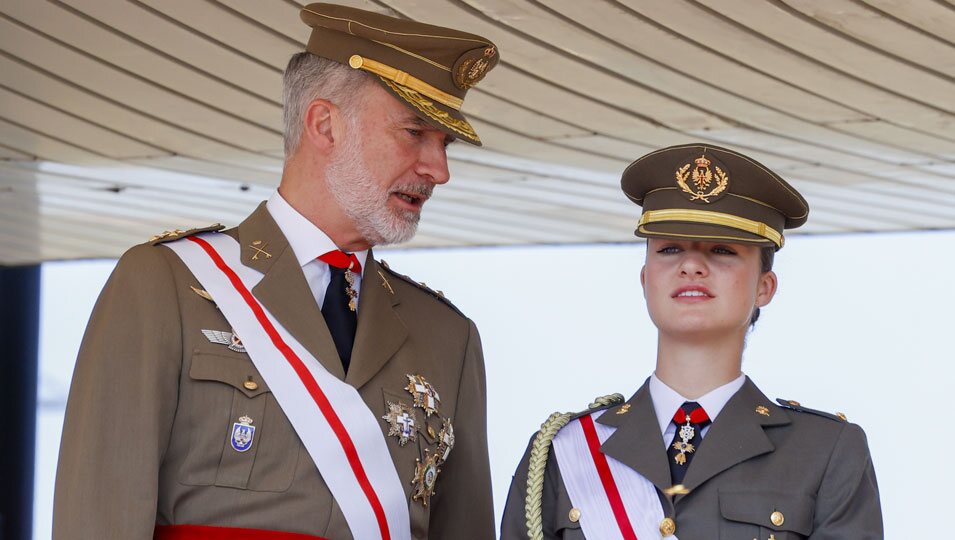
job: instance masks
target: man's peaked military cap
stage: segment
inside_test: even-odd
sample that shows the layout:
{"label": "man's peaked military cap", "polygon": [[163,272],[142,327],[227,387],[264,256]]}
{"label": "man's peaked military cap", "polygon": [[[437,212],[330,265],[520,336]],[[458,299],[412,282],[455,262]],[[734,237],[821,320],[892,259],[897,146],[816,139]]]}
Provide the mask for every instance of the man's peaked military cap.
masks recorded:
{"label": "man's peaked military cap", "polygon": [[301,19],[313,29],[306,50],[311,53],[374,74],[385,89],[412,109],[419,117],[446,133],[476,145],[481,145],[480,138],[460,110],[468,89],[478,83],[497,63],[499,58],[496,46],[486,38],[452,29],[396,18],[345,6],[317,3],[305,6],[301,12]]}
{"label": "man's peaked military cap", "polygon": [[710,241],[725,241],[773,246],[778,250],[784,245],[783,230],[798,227],[806,222],[809,210],[807,202],[793,187],[765,166],[746,156],[728,149],[699,143],[663,148],[637,159],[623,173],[621,185],[628,198],[644,208],[635,235],[644,237],[683,238]]}

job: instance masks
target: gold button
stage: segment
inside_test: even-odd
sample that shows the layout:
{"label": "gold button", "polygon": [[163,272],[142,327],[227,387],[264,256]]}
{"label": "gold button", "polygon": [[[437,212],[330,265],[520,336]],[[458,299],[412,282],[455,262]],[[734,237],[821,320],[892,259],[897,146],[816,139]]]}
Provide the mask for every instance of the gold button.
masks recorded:
{"label": "gold button", "polygon": [[775,511],[771,514],[770,519],[773,525],[778,526],[776,527],[782,526],[785,520],[784,516],[780,511]]}
{"label": "gold button", "polygon": [[791,400],[788,402],[790,406],[796,407],[800,407],[801,405],[799,402],[794,400]]}
{"label": "gold button", "polygon": [[661,533],[664,537],[671,536],[675,533],[676,527],[675,521],[671,518],[667,516],[660,524],[659,529]]}
{"label": "gold button", "polygon": [[249,379],[243,383],[243,386],[248,390],[253,391],[257,389],[258,388],[258,384],[253,380]]}
{"label": "gold button", "polygon": [[581,511],[577,508],[572,508],[569,512],[568,517],[571,522],[577,523],[579,520],[581,516]]}

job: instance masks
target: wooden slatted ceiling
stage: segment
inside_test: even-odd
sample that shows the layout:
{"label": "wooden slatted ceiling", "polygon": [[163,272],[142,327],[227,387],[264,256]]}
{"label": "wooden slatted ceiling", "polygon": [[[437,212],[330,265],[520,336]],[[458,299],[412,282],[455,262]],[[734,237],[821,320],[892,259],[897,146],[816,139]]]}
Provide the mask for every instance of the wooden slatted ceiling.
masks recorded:
{"label": "wooden slatted ceiling", "polygon": [[[590,0],[352,0],[348,5],[460,28],[490,37],[502,50],[502,64],[470,93],[465,108],[486,144],[485,149],[451,146],[452,183],[437,190],[412,246],[497,245],[629,241],[638,210],[619,193],[618,175],[632,159],[654,148],[696,140],[736,147],[782,173],[808,197],[814,211],[804,233],[837,233],[955,227],[955,7],[951,3],[896,0]],[[299,0],[5,0],[0,9],[0,265],[55,259],[114,256],[158,231],[220,221],[233,226],[273,190],[281,173],[281,73],[290,54],[303,49],[309,31],[298,19]]]}

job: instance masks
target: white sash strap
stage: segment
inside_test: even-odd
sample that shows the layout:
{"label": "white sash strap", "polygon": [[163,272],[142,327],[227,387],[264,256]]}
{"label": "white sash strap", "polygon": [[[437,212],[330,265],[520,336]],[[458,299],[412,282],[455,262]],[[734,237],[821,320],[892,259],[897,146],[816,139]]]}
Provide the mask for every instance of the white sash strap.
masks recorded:
{"label": "white sash strap", "polygon": [[361,398],[356,389],[331,375],[251,294],[251,290],[262,279],[262,274],[241,264],[239,244],[227,234],[205,233],[165,244],[178,255],[210,295],[240,338],[250,357],[305,446],[342,511],[355,539],[410,540],[410,521],[407,499],[376,417]]}
{"label": "white sash strap", "polygon": [[[606,540],[658,540],[662,538],[658,526],[665,516],[654,485],[642,475],[618,461],[600,452],[599,447],[616,429],[594,422],[604,411],[600,411],[574,420],[561,429],[552,442],[563,481],[572,504],[581,512],[579,521],[582,530],[587,538]],[[667,540],[677,540],[677,536],[668,536]]]}

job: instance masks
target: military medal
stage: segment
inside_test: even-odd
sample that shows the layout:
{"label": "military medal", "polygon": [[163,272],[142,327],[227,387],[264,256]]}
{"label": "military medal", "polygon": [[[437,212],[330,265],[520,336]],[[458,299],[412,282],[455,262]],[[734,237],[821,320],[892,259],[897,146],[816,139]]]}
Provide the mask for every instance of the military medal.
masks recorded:
{"label": "military medal", "polygon": [[252,426],[253,420],[249,417],[245,415],[239,418],[238,422],[234,423],[231,436],[231,445],[233,449],[239,452],[244,452],[251,448],[256,427]]}
{"label": "military medal", "polygon": [[409,442],[417,439],[417,427],[413,411],[410,407],[401,402],[395,403],[389,401],[387,404],[388,408],[388,413],[380,418],[389,422],[389,429],[388,436],[394,436],[398,438],[399,446],[403,446]]}
{"label": "military medal", "polygon": [[440,432],[438,435],[438,446],[436,450],[435,455],[440,463],[444,463],[447,459],[455,443],[455,438],[452,424],[449,419],[445,419]]}
{"label": "military medal", "polygon": [[421,500],[423,505],[427,507],[434,492],[437,477],[440,471],[438,465],[437,454],[431,456],[426,449],[424,463],[419,459],[416,460],[416,468],[415,475],[411,483],[414,487],[413,500]]}
{"label": "military medal", "polygon": [[204,329],[200,331],[210,342],[218,344],[227,345],[229,349],[235,352],[243,353],[247,352],[239,337],[234,332],[230,332],[214,330],[208,330]]}
{"label": "military medal", "polygon": [[356,281],[355,274],[350,270],[351,266],[345,271],[344,276],[347,284],[346,289],[346,293],[348,297],[348,307],[354,313],[357,309],[357,298],[358,294],[354,288]]}
{"label": "military medal", "polygon": [[688,441],[692,440],[695,434],[695,430],[691,424],[691,419],[689,415],[686,415],[686,424],[680,427],[679,433],[680,441],[674,441],[673,446],[678,452],[674,457],[675,462],[680,465],[686,464],[686,454],[695,452],[695,447]]}
{"label": "military medal", "polygon": [[440,398],[437,392],[431,384],[421,375],[406,375],[410,383],[404,388],[413,396],[414,402],[414,406],[424,409],[428,417],[437,412],[438,405],[440,404]]}

